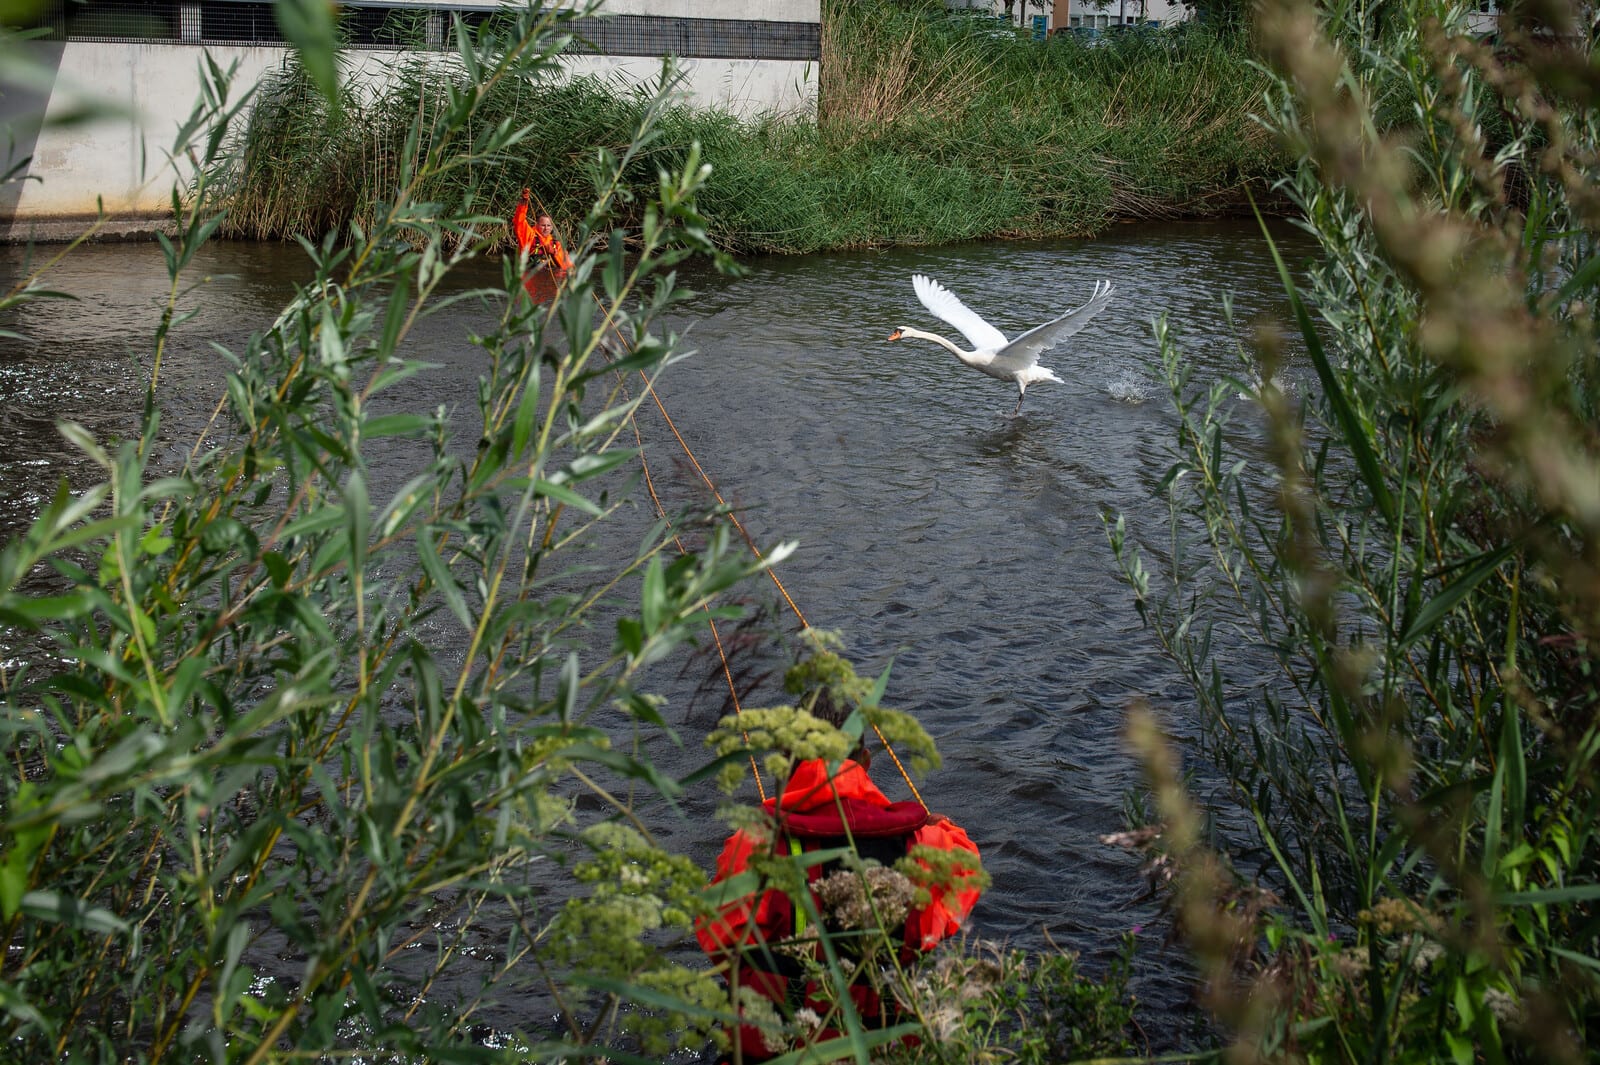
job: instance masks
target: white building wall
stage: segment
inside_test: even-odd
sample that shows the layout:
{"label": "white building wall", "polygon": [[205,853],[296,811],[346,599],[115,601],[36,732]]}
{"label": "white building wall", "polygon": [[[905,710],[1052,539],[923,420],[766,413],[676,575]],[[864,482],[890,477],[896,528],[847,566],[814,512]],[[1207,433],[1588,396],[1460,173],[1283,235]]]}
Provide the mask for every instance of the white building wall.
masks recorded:
{"label": "white building wall", "polygon": [[[683,88],[685,101],[695,108],[725,110],[746,119],[766,114],[814,116],[816,112],[818,72],[815,63],[792,61],[713,58],[679,61],[687,75]],[[572,75],[594,75],[634,85],[649,84],[660,78],[662,60],[646,57],[571,56],[563,58],[563,66]]]}
{"label": "white building wall", "polygon": [[[22,185],[13,230],[32,219],[94,218],[99,204],[109,216],[155,215],[168,209],[175,172],[165,154],[200,95],[202,50],[184,45],[71,42],[64,44],[45,116],[45,126],[34,146],[28,181]],[[286,51],[280,48],[211,46],[208,50],[224,69],[237,62],[236,83],[243,88],[255,84],[263,72],[282,63]],[[82,124],[54,125],[62,115],[91,101],[117,110],[123,117]]]}

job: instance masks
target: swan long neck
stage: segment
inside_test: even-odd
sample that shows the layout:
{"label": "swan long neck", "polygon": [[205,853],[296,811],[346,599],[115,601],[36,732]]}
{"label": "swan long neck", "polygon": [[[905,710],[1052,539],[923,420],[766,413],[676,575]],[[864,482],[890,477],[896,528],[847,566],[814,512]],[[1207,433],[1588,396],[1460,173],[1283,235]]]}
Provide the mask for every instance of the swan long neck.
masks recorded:
{"label": "swan long neck", "polygon": [[942,336],[902,326],[901,332],[903,336],[931,341],[943,347],[952,353],[961,361],[969,365],[975,365],[975,353],[964,350]]}

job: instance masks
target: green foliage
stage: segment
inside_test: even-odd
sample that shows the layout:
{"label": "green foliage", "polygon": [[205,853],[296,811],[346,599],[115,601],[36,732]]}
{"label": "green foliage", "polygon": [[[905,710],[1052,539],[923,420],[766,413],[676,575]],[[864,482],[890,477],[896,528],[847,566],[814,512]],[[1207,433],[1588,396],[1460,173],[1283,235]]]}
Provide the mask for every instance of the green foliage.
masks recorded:
{"label": "green foliage", "polygon": [[802,633],[811,651],[785,671],[784,687],[787,692],[800,697],[826,688],[836,699],[849,704],[859,705],[875,703],[880,691],[870,682],[858,676],[850,662],[838,652],[842,642],[838,634],[809,628]]}
{"label": "green foliage", "polygon": [[[648,145],[623,169],[619,220],[635,227],[659,168],[681,169],[693,144],[714,168],[698,197],[713,240],[730,251],[794,251],[1012,236],[1078,235],[1098,231],[1115,220],[1206,214],[1242,204],[1245,189],[1283,170],[1284,161],[1251,113],[1266,82],[1240,38],[1191,28],[1150,41],[1131,35],[1101,49],[1067,40],[992,39],[961,28],[970,21],[888,2],[824,4],[818,116],[768,116],[752,121],[676,106],[661,114]],[[596,178],[596,150],[619,154],[650,104],[647,97],[585,77],[556,81],[546,67],[476,85],[471,67],[419,56],[404,64],[380,93],[343,86],[331,104],[301,66],[265,81],[245,138],[244,165],[229,178],[230,236],[319,236],[351,219],[368,226],[372,210],[390,197],[398,171],[432,150],[453,101],[471,95],[483,129],[510,123],[521,132],[487,173],[463,167],[436,170],[424,192],[428,198],[460,197],[470,188],[485,209],[506,216],[526,185],[558,220],[583,216]]]}
{"label": "green foliage", "polygon": [[[800,634],[811,650],[785,673],[784,687],[801,700],[801,707],[743,708],[738,714],[725,716],[708,736],[707,745],[726,760],[718,779],[724,790],[731,793],[744,778],[744,767],[756,763],[730,757],[741,751],[766,752],[762,763],[773,780],[784,781],[798,761],[818,758],[834,765],[850,755],[869,728],[881,743],[921,773],[940,765],[938,751],[931,737],[913,715],[877,705],[888,684],[888,670],[873,682],[860,677],[848,660],[838,653],[839,635],[810,628]],[[811,712],[820,693],[827,692],[836,707],[855,707],[841,725],[831,724]]]}
{"label": "green foliage", "polygon": [[[901,194],[930,211],[953,201],[974,229],[964,234],[947,229],[941,239],[995,235],[1045,235],[1096,232],[1115,220],[1209,213],[1242,203],[1245,188],[1279,173],[1285,163],[1252,115],[1265,82],[1242,38],[1191,26],[1148,36],[1128,33],[1093,48],[1068,34],[1045,42],[971,31],[974,19],[906,11],[891,5],[828,3],[819,122],[827,147],[862,153],[875,169],[899,168],[891,180]],[[862,188],[853,190],[853,201],[874,210],[884,200]],[[919,211],[896,209],[890,216],[918,219]],[[855,168],[839,168],[847,179]]]}
{"label": "green foliage", "polygon": [[[1221,768],[1256,834],[1247,841],[1284,903],[1223,930],[1224,879],[1183,886],[1186,935],[1250,983],[1248,1004],[1219,991],[1213,1002],[1250,1054],[1318,1061],[1577,1061],[1592,1056],[1600,1003],[1595,758],[1600,742],[1592,679],[1597,606],[1596,444],[1595,250],[1600,218],[1592,192],[1600,123],[1590,97],[1565,91],[1590,73],[1582,24],[1541,8],[1555,30],[1506,24],[1507,49],[1496,51],[1466,34],[1461,10],[1418,2],[1379,33],[1368,9],[1346,4],[1323,11],[1288,0],[1261,7],[1258,31],[1279,78],[1269,97],[1271,123],[1302,161],[1285,187],[1324,253],[1301,280],[1279,263],[1314,383],[1294,397],[1281,384],[1291,342],[1275,328],[1261,326],[1236,380],[1202,384],[1162,327],[1156,332],[1179,421],[1178,459],[1162,484],[1172,507],[1173,546],[1163,588],[1137,560],[1120,521],[1111,536],[1143,611],[1194,688],[1206,754]],[[1180,865],[1198,860],[1187,844],[1169,852]]]}
{"label": "green foliage", "polygon": [[907,857],[896,863],[896,867],[916,890],[918,904],[923,904],[931,897],[934,891],[950,884],[963,883],[972,889],[983,891],[991,885],[991,879],[972,854],[960,849],[944,850],[920,845],[912,848]]}
{"label": "green foliage", "polygon": [[[726,993],[709,971],[668,961],[652,943],[663,930],[687,937],[695,919],[709,911],[702,898],[706,875],[688,859],[662,851],[633,828],[604,822],[583,834],[594,855],[574,867],[574,879],[592,889],[588,895],[568,900],[553,920],[544,961],[570,973],[571,989],[562,997],[565,1011],[604,1017],[624,1001],[655,1007],[618,1012],[617,1021],[647,1055],[663,1055],[679,1047],[701,1044],[726,1007]],[[604,991],[603,1008],[597,1009],[594,1001]]]}
{"label": "green foliage", "polygon": [[1130,936],[1105,975],[1097,979],[1081,973],[1076,955],[1056,950],[1032,955],[983,942],[950,944],[921,962],[900,994],[924,1020],[928,1035],[919,1047],[897,1047],[884,1061],[953,1063],[1008,1062],[1035,1065],[1122,1057],[1133,1053],[1133,1001],[1126,988],[1134,944]]}
{"label": "green foliage", "polygon": [[[479,184],[528,133],[522,125],[482,123],[477,92],[407,118],[404,137],[428,147],[397,163],[386,197],[356,225],[307,248],[307,279],[271,326],[219,355],[229,366],[216,420],[182,452],[161,442],[155,387],[196,250],[219,230],[214,175],[235,172],[223,153],[230,86],[214,66],[203,107],[172,152],[205,168],[161,241],[173,293],[142,350],[151,367],[150,399],[138,438],[103,441],[68,423],[61,432],[103,470],[103,482],[75,495],[62,488],[24,534],[0,549],[0,646],[50,641],[57,657],[0,671],[0,943],[0,1037],[11,1060],[503,1060],[596,1056],[613,1044],[652,1052],[698,1039],[719,1020],[711,977],[667,960],[699,906],[700,871],[653,845],[632,804],[682,788],[615,738],[664,728],[655,699],[636,686],[642,669],[702,631],[711,600],[760,567],[715,532],[700,551],[668,561],[661,531],[606,573],[574,564],[625,500],[623,431],[632,408],[607,368],[609,336],[629,349],[629,364],[654,376],[675,352],[653,321],[679,299],[671,268],[691,253],[714,253],[695,202],[706,175],[693,150],[657,175],[624,257],[595,251],[664,102],[647,102],[615,153],[591,154],[593,185],[571,245],[579,261],[549,307],[530,304],[511,262],[498,285],[445,297],[447,281],[498,235]],[[429,368],[411,330],[446,298],[478,301],[485,372],[466,418],[404,410],[395,387]],[[558,42],[552,19],[528,10],[461,58],[487,96],[501,83],[539,78]],[[567,1031],[509,1031],[493,1051],[473,1027],[496,1005],[537,1026],[532,1002],[554,1002]],[[33,299],[44,291],[33,276],[6,298]],[[617,616],[611,641],[586,627]]]}
{"label": "green foliage", "polygon": [[[835,765],[848,756],[855,745],[843,732],[806,711],[786,706],[770,708],[745,708],[737,714],[723,717],[706,741],[719,755],[729,755],[748,749],[767,752],[762,763],[770,779],[781,782],[787,778],[794,765],[803,760],[821,759]],[[724,790],[731,793],[744,779],[743,764],[735,760],[727,763],[719,780]]]}
{"label": "green foliage", "polygon": [[917,719],[911,714],[881,706],[880,702],[887,688],[889,669],[871,681],[859,676],[851,663],[836,651],[841,642],[837,634],[808,628],[801,634],[812,650],[785,673],[785,689],[798,696],[815,695],[817,691],[827,690],[837,705],[854,706],[858,710],[840,726],[853,739],[859,739],[870,728],[881,744],[901,757],[920,773],[939,768],[941,760],[935,744]]}

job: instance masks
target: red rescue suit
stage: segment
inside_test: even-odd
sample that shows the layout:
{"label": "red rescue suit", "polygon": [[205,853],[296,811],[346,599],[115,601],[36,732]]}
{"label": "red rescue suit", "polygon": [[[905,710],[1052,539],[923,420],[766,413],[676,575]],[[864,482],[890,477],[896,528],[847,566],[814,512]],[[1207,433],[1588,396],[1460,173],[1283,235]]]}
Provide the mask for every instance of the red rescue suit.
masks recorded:
{"label": "red rescue suit", "polygon": [[[746,870],[752,854],[790,854],[792,839],[808,850],[846,845],[846,824],[859,852],[888,864],[918,845],[971,852],[976,870],[978,851],[963,829],[943,817],[932,819],[917,802],[891,803],[872,782],[863,766],[846,759],[830,781],[824,761],[811,759],[797,765],[781,797],[766,800],[764,807],[777,826],[776,839],[738,830],[725,842],[712,883],[728,879]],[[810,1005],[819,1015],[826,1015],[827,1002],[816,1000],[814,985],[799,989],[793,976],[774,970],[773,960],[779,956],[766,945],[789,941],[795,930],[794,902],[782,890],[769,889],[725,905],[716,917],[699,922],[696,933],[702,948],[717,962],[739,955],[738,966],[730,966],[730,978],[781,1005]],[[975,872],[959,876],[957,885],[935,896],[926,907],[912,908],[905,919],[902,962],[957,932],[979,896]],[[889,1020],[883,1002],[871,987],[851,986],[850,993],[858,1013],[869,1025]],[[746,1061],[772,1056],[755,1026],[740,1025],[739,1036]],[[827,874],[820,864],[808,869],[811,881]],[[838,1033],[824,1030],[818,1038],[827,1039]]]}

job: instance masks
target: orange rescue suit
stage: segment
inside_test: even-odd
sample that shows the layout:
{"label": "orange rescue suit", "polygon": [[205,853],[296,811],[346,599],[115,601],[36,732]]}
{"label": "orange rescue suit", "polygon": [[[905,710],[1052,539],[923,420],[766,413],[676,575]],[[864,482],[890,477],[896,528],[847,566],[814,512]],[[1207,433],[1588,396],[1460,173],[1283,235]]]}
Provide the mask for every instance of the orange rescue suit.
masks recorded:
{"label": "orange rescue suit", "polygon": [[553,236],[548,236],[528,223],[529,200],[525,197],[518,205],[512,217],[512,228],[520,250],[526,254],[542,256],[555,272],[564,273],[571,268],[572,262],[559,241]]}
{"label": "orange rescue suit", "polygon": [[[831,779],[822,760],[806,760],[797,765],[780,797],[767,799],[763,806],[776,825],[776,834],[738,830],[725,842],[712,883],[723,881],[745,871],[753,854],[788,854],[787,836],[807,843],[801,824],[840,814],[858,841],[870,836],[903,837],[906,851],[917,845],[970,852],[974,871],[978,866],[978,849],[963,829],[943,817],[930,818],[917,803],[893,803],[873,784],[864,767],[847,758]],[[715,917],[698,922],[696,932],[701,946],[714,960],[727,961],[737,952],[740,962],[731,967],[730,978],[780,1004],[797,998],[789,978],[764,966],[773,957],[766,944],[782,943],[794,935],[794,903],[782,890],[768,889],[730,902]],[[925,907],[911,909],[905,921],[902,955],[905,961],[957,932],[979,897],[975,871],[961,875],[950,889],[935,895]],[[757,1028],[742,1024],[738,1034],[746,1060],[760,1060],[770,1055]],[[855,985],[849,991],[862,1018],[883,1014],[886,1006],[871,989]],[[813,879],[824,871],[813,865],[809,874]],[[816,988],[803,989],[808,1002]]]}

